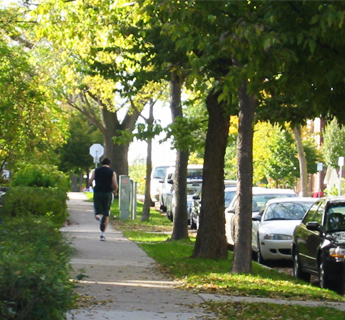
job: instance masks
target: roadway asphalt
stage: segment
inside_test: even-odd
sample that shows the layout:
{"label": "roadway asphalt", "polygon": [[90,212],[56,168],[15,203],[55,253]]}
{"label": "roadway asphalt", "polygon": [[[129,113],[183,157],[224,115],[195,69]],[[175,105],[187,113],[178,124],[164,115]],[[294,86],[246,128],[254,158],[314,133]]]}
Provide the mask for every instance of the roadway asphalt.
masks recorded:
{"label": "roadway asphalt", "polygon": [[116,230],[109,224],[106,234],[106,242],[100,241],[99,223],[94,219],[93,202],[88,202],[84,193],[69,193],[68,209],[70,214],[70,224],[61,229],[76,250],[70,262],[73,268],[72,277],[82,279],[78,281],[76,289],[82,299],[81,307],[66,315],[68,320],[100,320],[107,319],[150,320],[160,319],[171,320],[204,319],[218,319],[215,315],[207,313],[197,305],[207,300],[220,301],[240,301],[266,303],[302,304],[310,306],[332,306],[345,311],[345,303],[331,303],[316,301],[290,301],[274,299],[243,297],[233,297],[209,294],[198,294],[176,288],[178,284],[160,272],[156,267],[156,263],[136,244],[125,238],[121,232]]}

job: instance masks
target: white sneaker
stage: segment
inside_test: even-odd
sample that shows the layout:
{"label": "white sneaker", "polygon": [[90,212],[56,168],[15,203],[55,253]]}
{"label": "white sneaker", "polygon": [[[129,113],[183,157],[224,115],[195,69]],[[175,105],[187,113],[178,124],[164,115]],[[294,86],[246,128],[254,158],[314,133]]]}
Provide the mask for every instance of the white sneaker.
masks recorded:
{"label": "white sneaker", "polygon": [[100,237],[100,241],[106,241],[106,239],[104,235],[101,235]]}

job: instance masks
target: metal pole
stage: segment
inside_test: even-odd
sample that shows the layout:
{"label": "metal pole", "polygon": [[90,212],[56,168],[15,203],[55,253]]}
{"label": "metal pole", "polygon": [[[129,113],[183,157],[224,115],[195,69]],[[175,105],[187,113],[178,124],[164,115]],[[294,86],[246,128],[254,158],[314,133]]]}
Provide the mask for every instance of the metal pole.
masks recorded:
{"label": "metal pole", "polygon": [[341,193],[342,179],[342,166],[340,166],[339,173],[339,181],[338,194],[340,197]]}
{"label": "metal pole", "polygon": [[339,169],[339,179],[338,194],[340,197],[341,193],[342,179],[342,170],[344,163],[344,157],[339,157],[338,160],[338,164],[340,168]]}

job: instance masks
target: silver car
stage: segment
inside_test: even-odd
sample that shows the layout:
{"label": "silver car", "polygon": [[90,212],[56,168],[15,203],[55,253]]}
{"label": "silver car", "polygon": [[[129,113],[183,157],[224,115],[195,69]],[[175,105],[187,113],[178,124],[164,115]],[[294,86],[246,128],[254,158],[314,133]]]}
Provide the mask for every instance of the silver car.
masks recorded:
{"label": "silver car", "polygon": [[[257,187],[253,187],[252,192],[252,217],[256,216],[264,206],[268,200],[275,198],[292,197],[297,197],[297,194],[293,190],[287,189],[272,189]],[[238,201],[238,196],[236,195],[230,204],[225,210],[225,228],[227,241],[229,245],[234,245],[234,239],[235,223],[234,219],[235,215],[235,209],[237,205]]]}

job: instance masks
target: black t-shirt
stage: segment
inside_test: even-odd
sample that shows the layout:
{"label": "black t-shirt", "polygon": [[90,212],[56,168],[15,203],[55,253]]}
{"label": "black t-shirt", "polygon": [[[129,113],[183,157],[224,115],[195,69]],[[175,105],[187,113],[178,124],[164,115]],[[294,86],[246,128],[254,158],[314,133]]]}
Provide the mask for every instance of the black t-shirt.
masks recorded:
{"label": "black t-shirt", "polygon": [[97,192],[105,192],[103,193],[111,192],[113,191],[112,180],[113,174],[113,170],[108,167],[102,166],[103,167],[96,168],[95,171],[95,185],[94,190]]}

